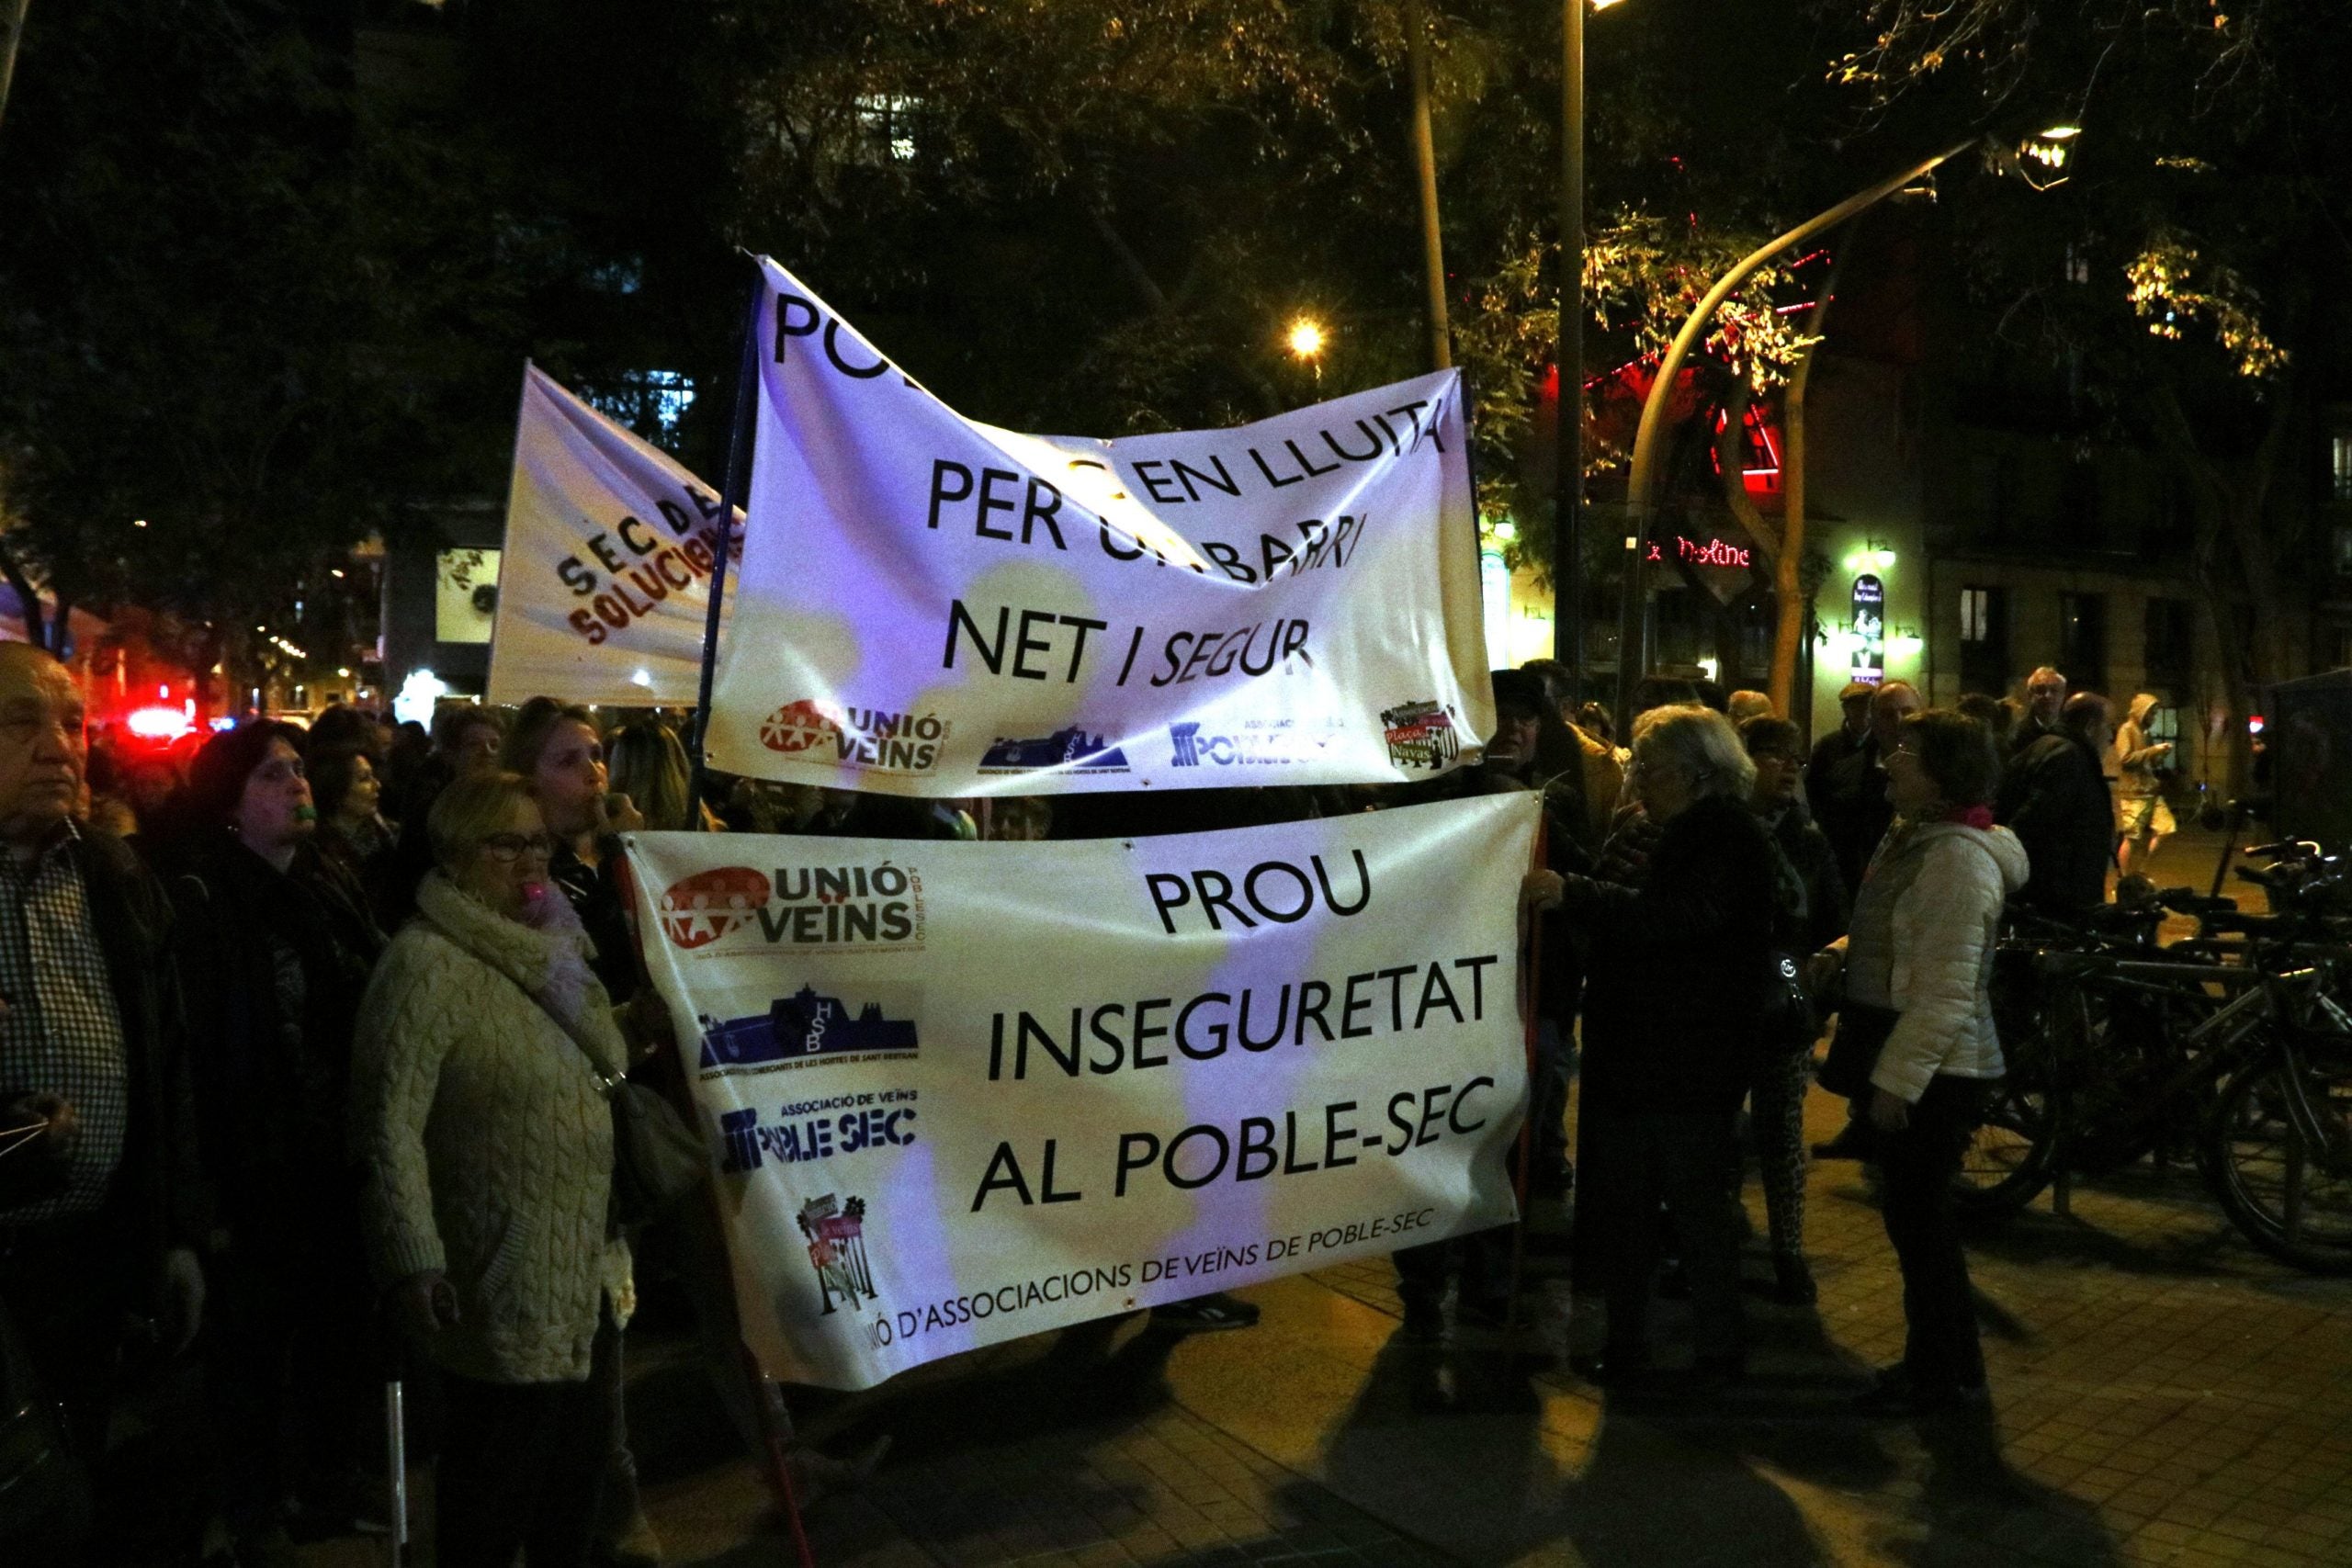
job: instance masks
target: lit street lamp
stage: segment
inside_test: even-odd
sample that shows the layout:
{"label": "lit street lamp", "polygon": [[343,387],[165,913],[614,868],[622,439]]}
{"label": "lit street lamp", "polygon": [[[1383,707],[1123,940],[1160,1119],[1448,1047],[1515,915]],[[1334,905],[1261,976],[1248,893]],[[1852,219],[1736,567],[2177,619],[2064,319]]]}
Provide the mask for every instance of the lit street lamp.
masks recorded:
{"label": "lit street lamp", "polygon": [[1289,352],[1312,368],[1317,393],[1320,386],[1320,359],[1327,344],[1327,334],[1321,324],[1305,314],[1294,319],[1288,329],[1285,340]]}

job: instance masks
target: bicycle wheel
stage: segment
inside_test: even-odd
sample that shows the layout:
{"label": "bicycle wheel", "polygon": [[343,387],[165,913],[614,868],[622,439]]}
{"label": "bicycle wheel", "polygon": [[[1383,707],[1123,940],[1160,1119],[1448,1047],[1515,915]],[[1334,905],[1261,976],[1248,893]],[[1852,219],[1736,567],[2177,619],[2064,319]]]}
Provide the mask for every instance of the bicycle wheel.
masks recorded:
{"label": "bicycle wheel", "polygon": [[[2231,1221],[2260,1249],[2307,1271],[2330,1275],[2352,1273],[2352,1071],[2305,1066],[2293,1077],[2283,1055],[2272,1052],[2225,1085],[2206,1135],[2207,1175]],[[2299,1087],[2317,1121],[2318,1135],[2315,1143],[2290,1112],[2290,1098]]]}
{"label": "bicycle wheel", "polygon": [[1963,1217],[2005,1214],[2020,1211],[2049,1184],[2055,1172],[2056,1136],[2047,1092],[2013,1076],[1994,1085],[1984,1119],[1971,1141],[1952,1186],[1955,1207]]}
{"label": "bicycle wheel", "polygon": [[2054,1110],[2060,1064],[2073,1055],[2065,1048],[2069,1032],[2081,1027],[2077,1003],[2052,1005],[2021,964],[1997,961],[1994,1004],[2007,1067],[2007,1076],[1992,1087],[1984,1119],[1973,1138],[1952,1186],[1956,1208],[1962,1217],[1984,1218],[2019,1212],[2050,1183],[2057,1169],[2058,1128]]}

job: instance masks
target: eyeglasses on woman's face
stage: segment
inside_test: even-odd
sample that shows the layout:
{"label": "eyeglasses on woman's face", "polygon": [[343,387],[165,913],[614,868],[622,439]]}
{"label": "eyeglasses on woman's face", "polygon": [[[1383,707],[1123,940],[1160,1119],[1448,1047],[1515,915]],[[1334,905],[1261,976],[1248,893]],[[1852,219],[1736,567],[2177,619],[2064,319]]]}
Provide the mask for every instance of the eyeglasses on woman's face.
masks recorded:
{"label": "eyeglasses on woman's face", "polygon": [[482,853],[500,864],[512,864],[528,854],[542,860],[551,857],[556,844],[552,836],[543,831],[536,834],[503,833],[490,836],[481,840],[480,847]]}

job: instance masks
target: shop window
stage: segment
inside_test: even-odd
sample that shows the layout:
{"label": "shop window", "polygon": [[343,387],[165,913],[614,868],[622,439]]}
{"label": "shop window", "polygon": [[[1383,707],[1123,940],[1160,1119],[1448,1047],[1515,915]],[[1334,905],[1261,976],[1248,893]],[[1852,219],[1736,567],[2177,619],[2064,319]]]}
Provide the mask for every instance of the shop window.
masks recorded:
{"label": "shop window", "polygon": [[2009,679],[2007,617],[2007,590],[1998,586],[1962,586],[1960,604],[1962,685],[1964,690],[1997,695],[2007,688]]}

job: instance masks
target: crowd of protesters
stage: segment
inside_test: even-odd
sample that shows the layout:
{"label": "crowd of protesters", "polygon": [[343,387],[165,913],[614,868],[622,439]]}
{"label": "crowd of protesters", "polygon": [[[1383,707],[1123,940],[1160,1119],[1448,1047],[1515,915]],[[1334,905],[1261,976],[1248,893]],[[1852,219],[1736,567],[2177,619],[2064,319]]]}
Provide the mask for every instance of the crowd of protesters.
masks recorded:
{"label": "crowd of protesters", "polygon": [[[683,1290],[729,1413],[753,1445],[775,1430],[732,1365],[738,1336],[722,1245],[699,1204],[637,1238],[615,1224],[610,1081],[630,1072],[675,1091],[677,1051],[630,942],[616,835],[642,828],[907,838],[1067,838],[1225,829],[1517,790],[1540,795],[1546,856],[1523,893],[1540,925],[1526,1190],[1574,1201],[1576,1287],[1605,1314],[1604,1347],[1577,1369],[1597,1384],[1724,1387],[1747,1375],[1740,1185],[1751,1158],[1763,1186],[1775,1299],[1810,1307],[1816,1292],[1804,1247],[1804,1103],[1825,1033],[1821,1081],[1852,1102],[1847,1131],[1812,1152],[1876,1162],[1910,1330],[1905,1355],[1861,1398],[1883,1414],[1981,1405],[1985,1384],[1949,1186],[2003,1062],[1987,997],[1996,926],[2010,903],[2066,918],[2098,905],[2127,834],[2149,848],[2165,826],[2143,695],[2114,739],[2107,700],[2039,670],[2023,702],[1932,710],[1903,682],[1847,687],[1840,726],[1814,747],[1761,694],[1651,678],[1623,744],[1548,660],[1493,674],[1496,725],[1476,763],[1397,787],[1206,790],[998,800],[975,808],[744,780],[697,804],[678,732],[658,715],[605,726],[593,711],[541,697],[511,713],[452,704],[427,732],[337,706],[309,726],[248,721],[174,756],[85,744],[79,695],[61,665],[23,644],[0,644],[0,1136],[19,1136],[0,1171],[0,1372],[61,1407],[56,1474],[98,1474],[119,1380],[190,1351],[202,1366],[213,1556],[223,1564],[288,1562],[294,1540],[381,1523],[379,1387],[402,1346],[438,1437],[437,1559],[444,1566],[659,1562],[639,1497],[623,1402],[622,1348],[647,1256]],[[1487,1231],[1396,1255],[1407,1337],[1513,1314],[1508,1235]],[[89,1547],[88,1490],[58,1483],[0,1525],[40,1516],[62,1562]],[[1649,1322],[1662,1283],[1690,1297],[1695,1362],[1659,1365]],[[1255,1309],[1216,1295],[1159,1309],[1173,1330],[1248,1327]],[[861,1467],[793,1450],[804,1492],[856,1480]],[[1744,982],[1688,985],[1691,953]]]}

